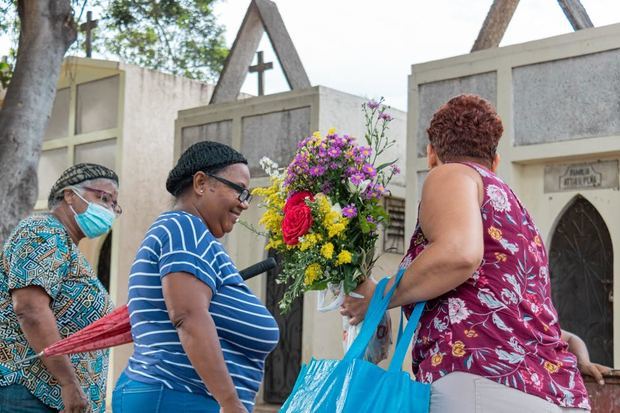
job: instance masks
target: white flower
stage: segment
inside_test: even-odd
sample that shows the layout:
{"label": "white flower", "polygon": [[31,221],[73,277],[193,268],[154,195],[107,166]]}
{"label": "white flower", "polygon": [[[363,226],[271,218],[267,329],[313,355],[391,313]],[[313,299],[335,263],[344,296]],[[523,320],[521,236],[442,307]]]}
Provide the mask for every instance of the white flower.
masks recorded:
{"label": "white flower", "polygon": [[490,198],[491,204],[496,211],[503,212],[510,212],[511,208],[506,192],[501,188],[492,184],[487,187],[486,194]]}
{"label": "white flower", "polygon": [[362,181],[359,185],[354,184],[351,180],[350,177],[347,181],[347,185],[350,192],[354,194],[357,193],[361,193],[365,191],[370,183],[371,183],[371,180],[366,180]]}
{"label": "white flower", "polygon": [[450,322],[453,324],[457,324],[469,317],[470,313],[466,306],[464,301],[459,298],[449,298],[448,301]]}
{"label": "white flower", "polygon": [[264,171],[271,177],[279,177],[279,171],[278,173],[279,166],[278,164],[267,157],[263,157],[259,160],[259,164]]}
{"label": "white flower", "polygon": [[338,213],[340,216],[342,213],[342,209],[338,202],[332,205],[331,210]]}

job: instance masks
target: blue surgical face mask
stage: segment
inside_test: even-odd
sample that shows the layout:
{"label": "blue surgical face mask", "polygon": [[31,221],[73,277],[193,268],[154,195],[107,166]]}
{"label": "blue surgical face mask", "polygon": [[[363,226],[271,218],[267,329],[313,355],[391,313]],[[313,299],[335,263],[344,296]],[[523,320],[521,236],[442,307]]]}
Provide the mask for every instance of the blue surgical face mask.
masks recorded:
{"label": "blue surgical face mask", "polygon": [[110,230],[116,216],[113,212],[99,204],[85,200],[77,191],[73,189],[74,193],[88,204],[87,210],[82,213],[77,213],[70,205],[70,207],[74,214],[76,222],[86,237],[91,238],[96,238],[106,233]]}

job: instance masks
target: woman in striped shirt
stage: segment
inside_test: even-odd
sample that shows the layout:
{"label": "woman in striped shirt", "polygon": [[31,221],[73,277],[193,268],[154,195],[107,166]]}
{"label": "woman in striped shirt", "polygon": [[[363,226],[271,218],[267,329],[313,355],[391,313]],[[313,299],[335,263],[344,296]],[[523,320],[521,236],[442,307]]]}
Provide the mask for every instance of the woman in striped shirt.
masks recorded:
{"label": "woman in striped shirt", "polygon": [[187,149],[169,175],[165,188],[176,198],[174,209],[159,216],[149,229],[139,249],[130,273],[128,302],[134,342],[134,352],[116,386],[113,396],[114,413],[131,412],[252,412],[255,396],[263,377],[265,359],[278,343],[279,333],[275,319],[244,283],[231,259],[217,239],[230,232],[242,212],[248,208],[250,174],[246,159],[234,149],[216,142],[200,142]]}

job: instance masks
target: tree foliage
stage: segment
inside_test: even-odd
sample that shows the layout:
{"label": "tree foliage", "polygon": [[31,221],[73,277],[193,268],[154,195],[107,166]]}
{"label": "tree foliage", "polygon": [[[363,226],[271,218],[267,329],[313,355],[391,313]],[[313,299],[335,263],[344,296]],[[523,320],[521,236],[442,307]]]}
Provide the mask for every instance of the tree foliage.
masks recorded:
{"label": "tree foliage", "polygon": [[[92,46],[94,55],[109,58],[118,58],[124,62],[189,78],[205,81],[215,81],[221,70],[228,52],[223,37],[224,28],[217,23],[213,8],[217,0],[72,0],[76,20],[82,24],[85,20],[85,9],[93,10],[94,18],[98,20],[98,26],[93,32]],[[0,0],[0,36],[7,36],[11,39],[12,45],[16,45],[18,29],[16,29],[18,23],[14,0]],[[83,54],[78,51],[84,47],[84,34],[80,33],[78,41],[68,54]],[[9,67],[14,60],[9,56]]]}

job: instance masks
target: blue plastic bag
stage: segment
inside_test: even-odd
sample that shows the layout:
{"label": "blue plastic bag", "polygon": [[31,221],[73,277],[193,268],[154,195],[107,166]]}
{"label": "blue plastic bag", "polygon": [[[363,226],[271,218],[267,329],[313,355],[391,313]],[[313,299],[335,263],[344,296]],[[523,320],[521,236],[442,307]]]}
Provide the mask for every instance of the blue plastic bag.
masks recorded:
{"label": "blue plastic bag", "polygon": [[391,362],[387,371],[376,365],[363,360],[363,355],[388,305],[396,287],[403,275],[405,269],[401,269],[397,275],[395,282],[387,294],[383,295],[388,279],[386,278],[380,281],[371,300],[360,334],[342,360],[312,360],[302,367],[292,391],[282,407],[280,413],[368,413],[373,412],[428,413],[430,404],[430,385],[412,380],[407,372],[402,371],[403,361],[424,307],[424,301],[417,304],[404,331],[400,336]]}

